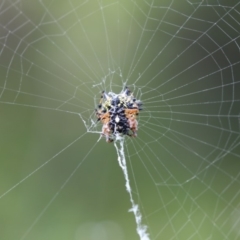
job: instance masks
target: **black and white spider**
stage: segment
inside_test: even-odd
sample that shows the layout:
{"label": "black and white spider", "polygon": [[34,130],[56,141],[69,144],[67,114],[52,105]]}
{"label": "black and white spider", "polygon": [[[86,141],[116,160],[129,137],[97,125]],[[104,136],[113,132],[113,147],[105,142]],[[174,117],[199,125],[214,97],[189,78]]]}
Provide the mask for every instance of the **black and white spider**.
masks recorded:
{"label": "black and white spider", "polygon": [[116,94],[111,92],[107,93],[103,90],[101,97],[100,102],[96,110],[96,114],[98,118],[97,120],[103,124],[102,128],[102,132],[101,134],[105,137],[107,142],[113,142],[117,134],[126,135],[133,137],[137,137],[138,124],[137,117],[141,109],[142,111],[141,105],[142,107],[142,102],[133,97],[134,96],[127,86],[120,94]]}

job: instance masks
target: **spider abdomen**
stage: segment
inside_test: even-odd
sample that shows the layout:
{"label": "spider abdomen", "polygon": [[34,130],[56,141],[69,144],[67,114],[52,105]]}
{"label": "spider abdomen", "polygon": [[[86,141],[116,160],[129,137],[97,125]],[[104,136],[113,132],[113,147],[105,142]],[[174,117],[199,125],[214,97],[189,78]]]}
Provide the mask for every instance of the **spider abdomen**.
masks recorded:
{"label": "spider abdomen", "polygon": [[106,142],[112,142],[117,134],[127,135],[132,137],[138,135],[136,134],[138,127],[138,123],[136,118],[142,105],[141,101],[135,99],[128,88],[124,88],[126,89],[118,95],[112,92],[108,94],[103,91],[100,102],[96,111],[97,116],[99,121],[100,119],[103,124],[102,133],[106,138]]}

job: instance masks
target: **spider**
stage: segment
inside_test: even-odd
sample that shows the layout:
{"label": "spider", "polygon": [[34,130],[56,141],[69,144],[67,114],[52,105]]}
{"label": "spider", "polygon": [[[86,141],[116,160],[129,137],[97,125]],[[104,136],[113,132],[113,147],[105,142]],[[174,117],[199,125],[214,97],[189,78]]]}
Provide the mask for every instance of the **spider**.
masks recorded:
{"label": "spider", "polygon": [[125,87],[125,88],[120,94],[116,94],[112,92],[107,93],[103,90],[101,97],[98,107],[95,111],[97,116],[97,121],[101,121],[103,125],[101,134],[105,137],[107,142],[113,142],[117,134],[126,135],[133,137],[137,136],[138,125],[137,118],[140,110],[142,110],[141,105],[142,107],[142,102],[136,99],[128,88],[129,87]]}

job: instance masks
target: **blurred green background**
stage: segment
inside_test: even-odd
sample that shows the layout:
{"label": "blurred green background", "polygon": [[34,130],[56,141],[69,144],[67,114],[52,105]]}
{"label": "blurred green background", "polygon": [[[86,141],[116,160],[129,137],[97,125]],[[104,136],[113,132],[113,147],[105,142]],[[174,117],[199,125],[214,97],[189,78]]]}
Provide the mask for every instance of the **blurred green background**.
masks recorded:
{"label": "blurred green background", "polygon": [[0,142],[0,239],[6,240],[20,239],[129,240],[138,239],[133,214],[128,212],[131,207],[122,171],[118,165],[116,152],[113,145],[105,143],[104,139],[98,142],[101,126],[90,125],[95,120],[94,111],[102,90],[120,92],[125,83],[144,104],[144,110],[139,117],[139,136],[135,139],[127,139],[125,146],[129,173],[135,200],[139,205],[143,215],[143,223],[147,225],[151,239],[238,239],[240,222],[239,193],[239,108],[239,26],[236,21],[239,4],[233,1],[231,6],[207,6],[181,1],[38,1],[22,0],[18,1],[3,1],[0,13],[1,30],[0,79]]}

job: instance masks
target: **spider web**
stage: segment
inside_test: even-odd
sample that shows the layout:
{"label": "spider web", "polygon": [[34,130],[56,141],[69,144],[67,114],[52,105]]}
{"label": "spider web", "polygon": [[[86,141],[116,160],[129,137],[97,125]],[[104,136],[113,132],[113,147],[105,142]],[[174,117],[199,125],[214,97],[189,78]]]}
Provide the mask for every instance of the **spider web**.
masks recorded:
{"label": "spider web", "polygon": [[[1,136],[0,201],[0,239],[72,239],[76,240],[137,239],[240,239],[240,175],[239,170],[240,144],[240,38],[240,1],[202,0],[177,1],[131,0],[112,1],[46,0],[33,1],[27,0],[3,0],[0,4],[0,85]],[[94,109],[98,104],[102,90],[120,93],[124,86],[128,86],[136,98],[142,100],[144,109],[138,117],[139,129],[137,138],[126,138],[110,145],[100,138],[101,124],[96,122]],[[131,190],[126,193],[127,182]]]}

